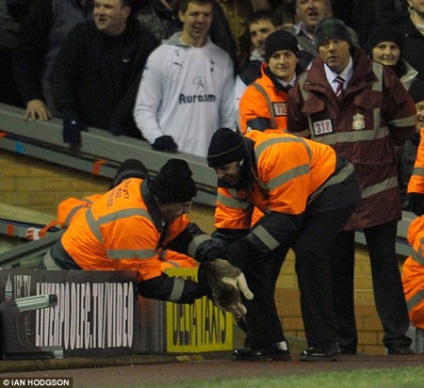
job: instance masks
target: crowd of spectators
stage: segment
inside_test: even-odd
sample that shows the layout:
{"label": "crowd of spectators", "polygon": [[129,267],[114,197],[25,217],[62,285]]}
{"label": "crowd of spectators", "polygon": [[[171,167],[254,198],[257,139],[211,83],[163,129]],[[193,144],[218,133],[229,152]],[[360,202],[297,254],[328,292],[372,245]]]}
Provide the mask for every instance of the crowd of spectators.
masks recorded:
{"label": "crowd of spectators", "polygon": [[[116,55],[124,61],[128,61],[128,55],[122,47],[122,37],[86,42],[87,36],[81,38],[81,45],[95,45],[89,49],[91,58],[83,58],[83,62],[97,63],[94,73],[104,73],[95,83],[92,72],[74,69],[73,79],[68,75],[67,91],[63,75],[63,53],[59,56],[60,62],[55,63],[60,51],[69,51],[70,41],[75,40],[75,32],[68,36],[77,23],[88,23],[93,19],[101,35],[106,37],[108,32],[98,27],[102,23],[108,23],[110,16],[103,9],[114,1],[106,0],[97,2],[95,7],[93,0],[0,0],[0,58],[2,71],[0,81],[0,102],[26,108],[25,119],[49,120],[53,117],[65,119],[68,130],[77,132],[91,126],[129,136],[143,138],[143,128],[135,123],[131,106],[135,106],[135,98],[145,62],[149,54],[160,44],[167,44],[174,34],[183,30],[183,22],[180,15],[181,0],[121,0],[116,3],[121,7],[129,9],[127,29],[133,29],[136,21],[141,25],[139,41],[145,58],[133,58],[131,66],[119,66],[110,58]],[[247,86],[262,74],[260,70],[264,57],[264,42],[267,35],[277,29],[284,29],[297,36],[299,65],[306,71],[317,54],[314,29],[321,20],[333,16],[343,20],[348,27],[352,43],[368,50],[368,56],[373,57],[368,45],[372,27],[379,24],[396,26],[402,36],[402,61],[408,64],[408,73],[412,68],[417,79],[423,78],[424,62],[421,48],[424,44],[424,12],[418,0],[362,1],[326,0],[214,0],[213,5],[213,17],[207,32],[211,42],[227,53],[231,59],[234,71],[234,92],[235,96],[234,121],[239,124],[239,101]],[[81,52],[68,52],[65,56],[81,62]],[[170,147],[164,149],[190,150],[183,143],[174,148]],[[192,79],[185,82],[199,82],[203,75],[193,75]],[[111,104],[120,104],[119,112],[112,112]],[[103,105],[104,93],[114,95]],[[86,105],[88,101],[98,100],[94,107]],[[114,85],[109,87],[101,86],[103,82]],[[120,53],[114,52],[120,46]],[[163,135],[170,135],[163,129]]]}

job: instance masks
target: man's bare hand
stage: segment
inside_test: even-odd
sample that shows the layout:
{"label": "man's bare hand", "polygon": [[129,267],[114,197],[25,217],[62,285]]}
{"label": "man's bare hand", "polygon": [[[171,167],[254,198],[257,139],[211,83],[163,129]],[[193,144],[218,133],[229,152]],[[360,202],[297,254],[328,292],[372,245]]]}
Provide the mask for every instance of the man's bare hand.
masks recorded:
{"label": "man's bare hand", "polygon": [[38,99],[34,99],[36,100],[32,100],[27,103],[27,107],[25,115],[25,120],[36,120],[38,119],[42,121],[47,121],[53,118],[53,115],[43,101]]}

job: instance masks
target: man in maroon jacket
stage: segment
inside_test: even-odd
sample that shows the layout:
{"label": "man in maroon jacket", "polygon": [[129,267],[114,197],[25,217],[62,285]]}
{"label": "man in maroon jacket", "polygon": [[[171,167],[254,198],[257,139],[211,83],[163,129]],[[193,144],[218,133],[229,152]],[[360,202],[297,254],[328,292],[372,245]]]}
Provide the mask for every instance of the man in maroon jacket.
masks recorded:
{"label": "man in maroon jacket", "polygon": [[315,59],[309,71],[301,76],[296,87],[289,91],[289,131],[308,136],[317,141],[331,145],[343,156],[352,162],[359,177],[362,191],[362,200],[338,237],[332,249],[332,261],[333,289],[338,317],[339,343],[342,354],[356,354],[358,342],[354,311],[353,284],[354,272],[355,230],[364,230],[370,256],[376,307],[384,329],[383,342],[390,354],[414,354],[410,347],[411,340],[405,334],[409,326],[409,319],[396,258],[395,244],[397,223],[401,216],[401,205],[396,166],[396,150],[414,133],[416,120],[414,103],[398,79],[395,73],[379,64],[369,60],[363,50],[354,46],[344,23],[337,18],[327,18],[317,26],[316,34],[319,56]]}

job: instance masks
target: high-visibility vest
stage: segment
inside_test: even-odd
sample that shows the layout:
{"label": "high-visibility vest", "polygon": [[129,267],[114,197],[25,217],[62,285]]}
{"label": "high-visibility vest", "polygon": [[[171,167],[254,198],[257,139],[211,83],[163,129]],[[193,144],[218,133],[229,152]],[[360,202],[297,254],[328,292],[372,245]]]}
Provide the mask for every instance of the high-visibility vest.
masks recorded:
{"label": "high-visibility vest", "polygon": [[295,215],[305,211],[308,201],[311,197],[335,171],[336,165],[336,153],[330,146],[288,134],[267,134],[257,131],[250,131],[245,136],[255,141],[254,152],[254,157],[257,167],[253,188],[238,190],[218,187],[217,207],[215,213],[215,224],[216,228],[246,229],[250,227],[251,217],[254,205],[264,213],[272,211]]}
{"label": "high-visibility vest", "polygon": [[420,129],[420,142],[418,147],[417,156],[416,160],[414,164],[414,168],[408,185],[408,190],[407,188],[408,193],[417,193],[424,194],[424,127]]}
{"label": "high-visibility vest", "polygon": [[[162,220],[156,208],[152,209],[145,201],[140,189],[143,181],[137,178],[130,178],[98,198],[93,205],[71,222],[61,241],[65,250],[82,269],[89,270],[139,270],[139,281],[160,276],[163,270],[162,263],[170,259],[175,261],[182,260],[182,255],[162,248],[186,229],[190,222],[186,216],[182,216],[170,223],[168,231],[163,230]],[[193,267],[196,263],[187,256],[186,267],[191,262]]]}

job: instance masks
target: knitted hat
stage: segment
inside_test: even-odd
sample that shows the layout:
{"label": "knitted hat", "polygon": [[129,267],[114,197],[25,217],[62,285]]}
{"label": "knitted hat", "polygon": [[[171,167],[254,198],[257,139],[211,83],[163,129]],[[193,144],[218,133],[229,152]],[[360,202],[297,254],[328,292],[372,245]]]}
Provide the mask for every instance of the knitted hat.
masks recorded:
{"label": "knitted hat", "polygon": [[284,50],[288,50],[293,52],[298,57],[299,51],[297,39],[294,35],[287,31],[283,30],[277,30],[269,35],[266,39],[265,44],[265,61],[268,62],[271,56],[277,51]]}
{"label": "knitted hat", "polygon": [[346,41],[351,45],[353,45],[350,35],[345,24],[342,20],[335,18],[325,18],[318,24],[315,30],[315,38],[316,46],[318,47],[328,40],[332,39],[336,40],[342,40]]}
{"label": "knitted hat", "polygon": [[412,98],[415,104],[420,103],[418,102],[424,101],[424,82],[420,79],[415,79],[412,83],[408,91]]}
{"label": "knitted hat", "polygon": [[213,134],[208,151],[207,160],[209,167],[215,167],[222,166],[237,161],[241,160],[246,156],[245,150],[243,136],[228,128],[220,128]]}
{"label": "knitted hat", "polygon": [[148,177],[148,171],[144,164],[140,161],[135,159],[127,159],[120,165],[114,178],[111,188],[113,188],[120,184],[124,180],[132,177],[144,179]]}
{"label": "knitted hat", "polygon": [[368,39],[368,45],[367,43],[368,52],[371,53],[373,48],[377,46],[380,42],[387,41],[396,43],[402,53],[404,46],[404,40],[403,33],[399,29],[394,26],[387,24],[383,24],[374,28],[370,33]]}
{"label": "knitted hat", "polygon": [[188,164],[185,160],[179,159],[169,159],[165,165],[160,170],[157,176],[153,180],[150,185],[150,188],[152,192],[157,198],[163,202],[187,202],[193,200],[197,193],[197,189],[192,177],[192,172],[189,168]]}

